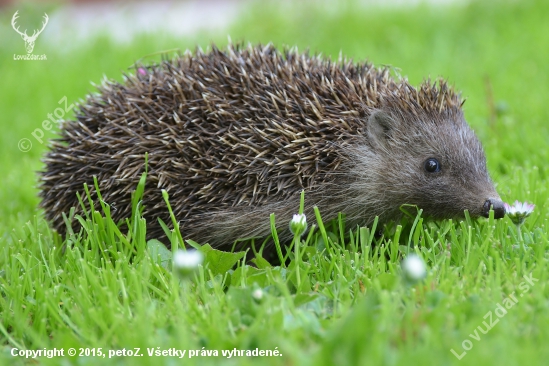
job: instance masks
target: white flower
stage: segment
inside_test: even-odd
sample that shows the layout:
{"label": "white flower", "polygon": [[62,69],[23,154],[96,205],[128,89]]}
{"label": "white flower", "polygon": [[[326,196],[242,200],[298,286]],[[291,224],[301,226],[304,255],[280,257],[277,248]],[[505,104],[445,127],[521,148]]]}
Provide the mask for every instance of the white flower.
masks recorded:
{"label": "white flower", "polygon": [[301,235],[306,232],[308,226],[307,225],[306,218],[305,214],[294,214],[292,219],[290,222],[289,227],[292,234],[296,235]]}
{"label": "white flower", "polygon": [[184,250],[179,249],[173,256],[173,263],[174,267],[177,271],[182,277],[189,277],[192,273],[198,269],[199,265],[203,262],[204,256],[200,251],[194,249]]}
{"label": "white flower", "polygon": [[263,293],[262,289],[258,289],[260,288],[256,289],[252,292],[252,297],[257,301],[261,301],[263,297]]}
{"label": "white flower", "polygon": [[401,266],[403,273],[404,277],[412,282],[418,281],[426,277],[427,273],[425,263],[422,258],[415,254],[410,254],[402,261]]}
{"label": "white flower", "polygon": [[522,225],[524,221],[533,211],[535,207],[535,204],[530,204],[526,202],[520,202],[516,200],[513,206],[506,203],[504,205],[506,213],[515,225]]}

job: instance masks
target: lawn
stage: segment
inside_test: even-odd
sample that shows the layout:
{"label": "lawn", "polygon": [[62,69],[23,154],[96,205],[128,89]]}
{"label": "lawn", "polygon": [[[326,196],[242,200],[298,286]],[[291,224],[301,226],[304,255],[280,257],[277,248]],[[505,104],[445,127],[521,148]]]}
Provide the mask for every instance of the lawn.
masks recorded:
{"label": "lawn", "polygon": [[[493,365],[544,364],[549,357],[549,293],[545,268],[549,248],[547,224],[548,211],[549,73],[546,66],[549,61],[549,3],[542,1],[471,1],[435,5],[369,6],[354,0],[331,5],[327,2],[282,2],[252,3],[228,31],[233,41],[295,46],[336,59],[340,52],[356,60],[367,59],[377,65],[388,65],[416,86],[426,77],[446,77],[465,96],[464,114],[484,145],[489,169],[504,202],[529,201],[537,206],[519,231],[509,218],[431,222],[416,216],[378,239],[371,228],[345,228],[343,219],[302,238],[285,267],[258,261],[252,266],[243,262],[239,253],[221,253],[202,246],[207,258],[191,278],[184,278],[170,266],[172,253],[144,239],[145,225],[138,212],[130,219],[132,230],[117,230],[106,210],[82,219],[83,231],[62,239],[52,233],[38,208],[37,171],[55,129],[45,130],[41,125],[65,98],[69,104],[82,100],[105,77],[120,81],[131,64],[145,56],[152,62],[159,60],[158,51],[227,44],[227,33],[203,33],[178,40],[164,34],[141,36],[129,44],[115,44],[102,34],[69,50],[37,41],[35,54],[47,54],[47,61],[13,61],[13,53],[24,53],[22,40],[8,25],[16,9],[4,8],[0,14],[0,67],[3,86],[0,90],[0,160],[3,173],[0,191],[0,364],[25,364],[33,361],[11,356],[12,348],[23,350],[64,349],[65,356],[37,358],[38,364],[132,364],[414,365],[485,364]],[[415,252],[427,265],[427,277],[413,283],[404,279],[400,261]],[[245,356],[246,349],[274,352],[272,356]],[[17,143],[26,137],[33,148],[23,153]],[[170,349],[186,351],[182,361],[170,355]],[[44,8],[28,6],[39,20]],[[66,356],[71,347],[77,350],[77,357]],[[129,356],[138,347],[142,357]],[[164,350],[168,356],[154,355]]]}

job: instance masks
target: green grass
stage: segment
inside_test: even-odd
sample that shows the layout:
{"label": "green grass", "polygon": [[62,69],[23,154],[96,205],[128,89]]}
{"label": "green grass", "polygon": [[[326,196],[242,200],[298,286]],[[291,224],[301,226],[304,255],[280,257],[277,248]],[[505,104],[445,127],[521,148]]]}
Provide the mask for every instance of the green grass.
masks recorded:
{"label": "green grass", "polygon": [[[448,78],[466,96],[465,115],[485,146],[490,170],[504,201],[527,200],[537,205],[519,233],[509,219],[430,223],[418,218],[377,240],[368,228],[344,228],[344,222],[331,223],[303,239],[287,266],[273,266],[258,259],[256,268],[243,263],[238,254],[221,253],[204,246],[206,261],[192,280],[182,282],[170,267],[171,253],[144,240],[144,223],[137,214],[131,218],[132,231],[117,228],[104,211],[82,219],[83,230],[62,241],[49,230],[38,207],[36,172],[46,148],[31,135],[65,95],[70,104],[82,99],[104,75],[121,81],[121,74],[137,59],[161,50],[207,47],[212,40],[222,46],[227,43],[226,34],[202,34],[186,39],[145,35],[129,45],[115,45],[101,36],[67,53],[37,41],[35,54],[47,53],[48,61],[38,62],[12,61],[13,53],[24,53],[21,37],[8,29],[0,47],[2,86],[0,90],[0,158],[2,170],[0,199],[0,364],[25,363],[24,359],[10,357],[10,349],[99,348],[103,351],[141,348],[144,357],[65,357],[65,364],[198,364],[355,365],[378,364],[398,365],[419,364],[544,364],[549,355],[549,292],[547,288],[548,232],[547,228],[549,135],[548,122],[549,75],[546,71],[549,58],[549,4],[542,1],[476,2],[469,5],[369,8],[349,1],[336,10],[305,2],[301,5],[254,4],[230,31],[233,40],[293,45],[336,58],[340,51],[348,56],[394,66],[415,85],[427,76]],[[280,357],[192,357],[179,362],[175,357],[147,357],[147,348],[192,350],[279,349]],[[401,278],[400,259],[413,251],[427,261],[428,275],[424,281],[410,285]],[[507,300],[511,294],[519,300],[486,335],[485,316]],[[30,152],[21,152],[16,145],[24,137],[34,143]],[[461,355],[465,339],[474,347],[459,361],[450,350]],[[60,365],[61,358],[39,358],[41,364]],[[1,24],[8,27],[13,10],[0,15]],[[525,275],[540,280],[524,291]],[[262,288],[263,300],[255,300],[252,293]],[[54,131],[45,131],[44,141],[54,136]]]}

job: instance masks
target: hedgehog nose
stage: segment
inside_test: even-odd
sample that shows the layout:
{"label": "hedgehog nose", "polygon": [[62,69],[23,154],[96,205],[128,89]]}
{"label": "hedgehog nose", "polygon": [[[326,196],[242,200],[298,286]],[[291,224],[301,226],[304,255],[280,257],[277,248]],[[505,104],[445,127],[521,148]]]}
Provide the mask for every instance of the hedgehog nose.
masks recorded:
{"label": "hedgehog nose", "polygon": [[487,217],[489,217],[489,212],[491,208],[494,212],[494,218],[497,219],[503,218],[505,214],[505,210],[504,205],[502,201],[497,199],[487,199],[484,204],[482,210],[482,216]]}

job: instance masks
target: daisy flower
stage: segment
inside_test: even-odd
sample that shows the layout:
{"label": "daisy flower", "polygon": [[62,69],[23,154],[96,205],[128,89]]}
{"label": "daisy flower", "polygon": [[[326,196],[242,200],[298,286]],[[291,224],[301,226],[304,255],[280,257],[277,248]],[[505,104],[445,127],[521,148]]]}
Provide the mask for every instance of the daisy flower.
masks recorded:
{"label": "daisy flower", "polygon": [[421,280],[425,278],[427,274],[427,271],[425,263],[422,258],[415,254],[410,254],[402,261],[401,266],[404,277],[409,281],[413,283]]}
{"label": "daisy flower", "polygon": [[181,277],[186,278],[190,277],[198,268],[202,263],[204,259],[204,255],[200,251],[193,249],[187,250],[179,250],[174,254],[173,259],[173,265],[175,269]]}
{"label": "daisy flower", "polygon": [[514,224],[519,226],[522,225],[525,220],[533,211],[535,207],[535,204],[530,204],[526,202],[519,202],[517,199],[513,205],[509,205],[508,203],[504,203],[505,210],[507,215],[511,219]]}

